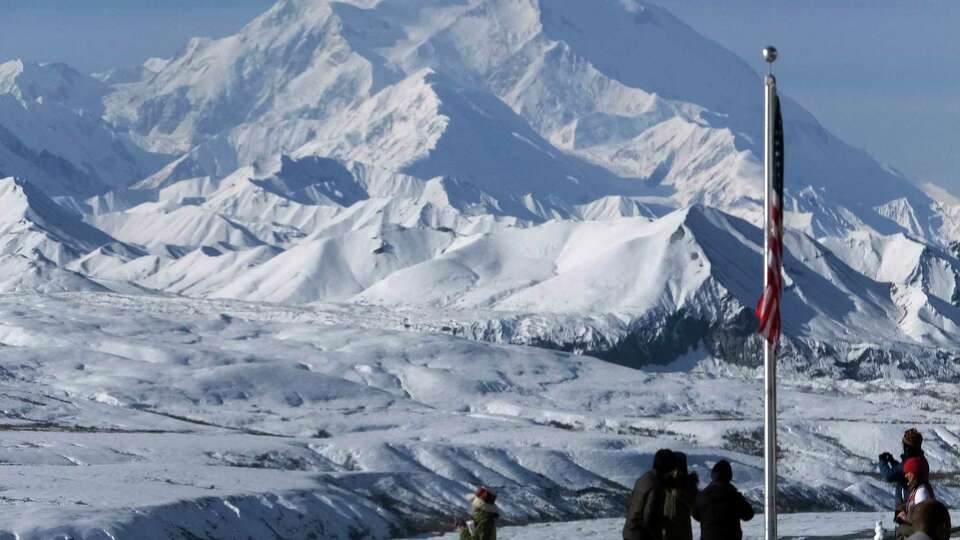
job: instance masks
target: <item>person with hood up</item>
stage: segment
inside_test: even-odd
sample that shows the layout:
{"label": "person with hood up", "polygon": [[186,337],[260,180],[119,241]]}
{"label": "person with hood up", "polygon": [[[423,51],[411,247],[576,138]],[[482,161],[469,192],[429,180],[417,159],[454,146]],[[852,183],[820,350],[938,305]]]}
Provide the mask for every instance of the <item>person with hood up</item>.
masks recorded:
{"label": "person with hood up", "polygon": [[698,491],[699,478],[696,472],[688,473],[687,456],[681,452],[674,452],[676,465],[669,477],[665,487],[665,497],[662,526],[663,534],[663,540],[693,540],[691,513]]}
{"label": "person with hood up", "polygon": [[479,487],[474,493],[468,496],[474,513],[471,521],[466,522],[465,526],[460,528],[460,540],[496,540],[497,536],[496,529],[496,520],[499,519],[500,513],[496,505],[496,494],[485,487]]}
{"label": "person with hood up", "polygon": [[701,540],[742,540],[741,520],[748,521],[754,517],[754,510],[750,504],[732,483],[733,473],[731,464],[725,460],[721,460],[714,465],[711,475],[711,483],[697,495],[691,516],[701,523]]}
{"label": "person with hood up", "polygon": [[949,540],[951,531],[951,522],[949,512],[945,505],[938,501],[934,500],[927,500],[917,505],[914,511],[914,527],[916,531],[906,540]]}
{"label": "person with hood up", "polygon": [[626,520],[623,530],[623,540],[663,540],[662,523],[665,497],[664,488],[669,474],[675,469],[676,461],[673,452],[667,449],[661,449],[655,453],[651,470],[637,480],[628,500]]}
{"label": "person with hood up", "polygon": [[923,438],[921,433],[913,427],[904,432],[902,440],[902,450],[900,463],[888,451],[879,456],[879,465],[882,478],[886,481],[892,483],[896,486],[895,495],[895,507],[894,514],[895,518],[904,510],[908,493],[907,483],[903,473],[903,466],[906,461],[912,458],[919,458],[926,464],[926,460],[922,447]]}
{"label": "person with hood up", "polygon": [[916,510],[923,502],[935,500],[934,492],[929,482],[929,468],[926,460],[918,457],[914,457],[905,461],[903,465],[903,472],[908,488],[908,495],[903,510],[898,513],[895,521],[899,524],[896,530],[897,538],[907,538],[916,532],[915,521]]}

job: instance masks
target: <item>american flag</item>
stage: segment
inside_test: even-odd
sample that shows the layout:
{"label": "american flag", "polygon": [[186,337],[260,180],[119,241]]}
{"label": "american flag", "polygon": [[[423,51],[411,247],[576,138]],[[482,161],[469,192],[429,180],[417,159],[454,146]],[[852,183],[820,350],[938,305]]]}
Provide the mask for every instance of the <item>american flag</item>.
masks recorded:
{"label": "american flag", "polygon": [[769,203],[766,236],[769,255],[767,259],[766,274],[766,285],[755,312],[759,320],[759,334],[772,344],[777,344],[781,333],[782,264],[783,242],[783,198],[784,176],[784,152],[783,129],[779,97],[774,93],[772,106],[774,114],[773,151],[773,177],[767,196]]}

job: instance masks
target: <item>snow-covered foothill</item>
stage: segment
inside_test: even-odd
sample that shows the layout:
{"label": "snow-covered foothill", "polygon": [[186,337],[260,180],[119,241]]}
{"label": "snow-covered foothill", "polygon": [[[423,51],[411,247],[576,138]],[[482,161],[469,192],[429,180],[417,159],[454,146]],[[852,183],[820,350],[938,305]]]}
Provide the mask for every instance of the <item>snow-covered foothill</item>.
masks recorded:
{"label": "snow-covered foothill", "polygon": [[[733,461],[738,484],[755,503],[761,499],[761,382],[748,371],[732,372],[707,355],[693,360],[683,373],[653,372],[615,366],[595,358],[521,347],[495,345],[407,329],[404,314],[378,308],[290,307],[251,303],[95,293],[0,296],[0,365],[4,374],[0,402],[7,417],[2,453],[8,472],[4,496],[18,503],[4,510],[3,530],[29,539],[59,532],[81,538],[231,537],[232,531],[273,527],[284,536],[389,538],[442,529],[464,511],[462,494],[478,483],[497,487],[507,523],[619,516],[627,489],[661,446],[687,451],[692,467],[706,479],[710,465],[722,457]],[[782,504],[785,511],[882,510],[892,493],[874,474],[875,455],[895,447],[906,424],[895,422],[905,398],[919,402],[910,421],[926,434],[925,448],[934,470],[949,472],[960,466],[954,449],[960,422],[952,410],[951,384],[833,381],[803,377],[781,381]],[[938,495],[952,502],[957,492],[946,479],[938,484]]]}

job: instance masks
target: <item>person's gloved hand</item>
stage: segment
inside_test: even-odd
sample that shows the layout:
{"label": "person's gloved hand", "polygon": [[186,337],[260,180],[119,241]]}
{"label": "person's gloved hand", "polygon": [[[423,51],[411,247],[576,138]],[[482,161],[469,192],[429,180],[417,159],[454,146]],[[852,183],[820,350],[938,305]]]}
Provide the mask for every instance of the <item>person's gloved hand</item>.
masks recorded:
{"label": "person's gloved hand", "polygon": [[888,452],[883,453],[879,455],[879,460],[882,462],[886,463],[890,463],[895,462],[895,459],[892,454]]}

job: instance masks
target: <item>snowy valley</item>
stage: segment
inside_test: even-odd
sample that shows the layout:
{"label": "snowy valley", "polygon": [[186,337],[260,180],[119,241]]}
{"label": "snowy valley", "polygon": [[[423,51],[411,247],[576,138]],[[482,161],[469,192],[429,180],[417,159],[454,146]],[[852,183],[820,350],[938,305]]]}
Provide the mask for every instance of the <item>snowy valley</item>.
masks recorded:
{"label": "snowy valley", "polygon": [[[528,347],[493,344],[404,329],[403,316],[380,308],[351,309],[338,304],[303,308],[233,301],[121,295],[91,292],[0,297],[0,357],[4,370],[0,399],[6,419],[0,455],[7,466],[0,516],[5,532],[31,538],[231,538],[242,532],[257,538],[389,538],[445,529],[464,512],[463,494],[480,482],[499,489],[509,524],[618,516],[627,487],[663,445],[688,452],[693,469],[706,478],[710,464],[722,457],[733,460],[739,482],[756,505],[762,498],[762,380],[695,351],[677,365],[654,372],[617,366],[588,357]],[[960,411],[952,384],[822,379],[785,381],[781,389],[782,511],[862,511],[884,508],[892,495],[873,472],[874,453],[897,439],[906,425],[897,421],[906,395],[923,393],[912,419],[927,435],[926,449],[935,470],[944,471],[939,488],[943,497],[956,497]],[[864,516],[853,522],[855,532],[873,522]]]}
{"label": "snowy valley", "polygon": [[[499,487],[511,524],[610,517],[620,514],[626,489],[660,446],[684,449],[702,474],[720,456],[734,460],[737,477],[755,503],[760,504],[762,391],[754,310],[761,272],[761,81],[749,65],[654,4],[631,0],[282,0],[232,37],[190,40],[175,57],[90,76],[66,66],[13,61],[0,65],[0,378],[6,433],[0,453],[10,472],[2,494],[3,533],[21,538],[231,538],[240,530],[259,538],[384,538],[443,530],[463,509],[462,494],[479,482]],[[948,500],[955,498],[960,467],[960,421],[955,383],[960,379],[960,206],[934,188],[919,185],[829,133],[798,104],[786,98],[787,196],[782,403],[783,511],[875,511],[892,498],[872,469],[877,453],[894,448],[904,427],[917,423],[929,438],[929,456]]]}

